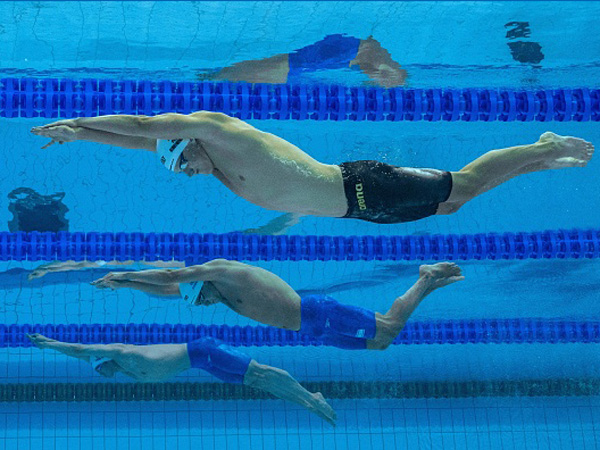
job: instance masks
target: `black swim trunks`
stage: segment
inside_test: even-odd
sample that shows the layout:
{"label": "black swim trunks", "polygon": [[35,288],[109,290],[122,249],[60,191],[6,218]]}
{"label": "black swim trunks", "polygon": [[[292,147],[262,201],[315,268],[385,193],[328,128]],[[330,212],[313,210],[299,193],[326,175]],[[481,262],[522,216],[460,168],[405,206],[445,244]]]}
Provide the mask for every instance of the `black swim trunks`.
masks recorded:
{"label": "black swim trunks", "polygon": [[348,206],[348,211],[344,218],[354,218],[377,223],[398,223],[418,220],[435,214],[440,203],[444,202],[449,198],[452,187],[452,177],[450,172],[433,169],[420,169],[399,167],[375,161],[357,161],[340,164]]}

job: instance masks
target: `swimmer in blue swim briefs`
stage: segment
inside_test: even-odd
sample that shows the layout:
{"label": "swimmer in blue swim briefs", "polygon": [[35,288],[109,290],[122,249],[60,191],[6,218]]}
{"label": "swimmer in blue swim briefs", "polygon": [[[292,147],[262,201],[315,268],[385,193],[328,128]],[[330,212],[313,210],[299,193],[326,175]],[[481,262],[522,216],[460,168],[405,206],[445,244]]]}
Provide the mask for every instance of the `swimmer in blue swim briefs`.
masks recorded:
{"label": "swimmer in blue swim briefs", "polygon": [[[356,161],[333,164],[321,163],[291,143],[272,134],[261,131],[241,120],[219,113],[200,111],[189,115],[165,114],[152,117],[125,115],[116,115],[62,120],[30,130],[35,134],[52,140],[42,148],[55,144],[82,140],[134,149],[144,149],[155,154],[160,164],[173,173],[190,176],[212,175],[237,195],[263,208],[304,215],[357,219],[386,224],[419,220],[430,216],[455,213],[467,202],[514,177],[547,170],[586,166],[593,154],[594,145],[579,138],[563,137],[546,131],[536,143],[490,151],[477,158],[458,171],[401,167],[378,161]],[[184,193],[174,191],[173,196],[185,195],[189,200],[189,208],[200,207],[205,197],[210,197],[211,193],[201,193],[189,189]],[[131,168],[136,171],[136,163],[132,157]]]}
{"label": "swimmer in blue swim briefs", "polygon": [[268,325],[300,332],[322,340],[325,344],[346,349],[361,349],[382,350],[388,347],[404,327],[410,316],[424,298],[434,290],[464,279],[458,266],[447,262],[420,266],[418,280],[405,294],[397,298],[387,312],[382,314],[356,306],[341,304],[332,298],[324,295],[312,295],[303,298],[280,277],[264,269],[234,261],[219,259],[202,264],[174,270],[168,269],[147,270],[130,272],[112,272],[92,283],[99,288],[119,289],[129,288],[164,296],[180,296],[191,305],[210,305],[221,302],[241,315]]}
{"label": "swimmer in blue swim briefs", "polygon": [[373,84],[388,88],[404,85],[407,77],[406,71],[402,69],[399,63],[392,59],[391,54],[372,36],[365,39],[339,34],[327,36],[321,40],[290,53],[279,54],[258,60],[250,60],[238,62],[230,66],[199,75],[202,80],[218,80],[234,82],[263,83],[292,83],[304,81],[304,75],[324,70],[347,69],[358,70],[367,76]]}
{"label": "swimmer in blue swim briefs", "polygon": [[84,344],[60,342],[46,337],[40,334],[32,334],[27,336],[38,349],[51,349],[72,357],[91,363],[93,369],[103,376],[112,378],[118,371],[141,382],[161,382],[191,368],[199,368],[228,383],[243,384],[268,392],[276,397],[294,402],[306,408],[334,426],[337,417],[335,412],[319,392],[311,393],[303,387],[286,371],[259,363],[245,354],[216,339],[205,337],[183,344],[134,345],[116,344]]}

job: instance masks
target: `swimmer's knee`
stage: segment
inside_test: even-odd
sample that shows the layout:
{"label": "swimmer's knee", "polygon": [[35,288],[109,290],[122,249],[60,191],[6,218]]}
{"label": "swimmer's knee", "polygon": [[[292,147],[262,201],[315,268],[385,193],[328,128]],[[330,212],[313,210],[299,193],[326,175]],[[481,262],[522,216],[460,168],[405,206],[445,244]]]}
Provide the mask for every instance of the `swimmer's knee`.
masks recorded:
{"label": "swimmer's knee", "polygon": [[464,169],[458,172],[452,172],[452,189],[449,197],[446,203],[458,203],[460,208],[462,204],[478,195],[483,184],[484,184],[480,176],[475,173],[471,170],[464,170]]}
{"label": "swimmer's knee", "polygon": [[371,350],[386,350],[392,343],[395,338],[398,334],[398,328],[397,321],[386,314],[376,313],[376,327],[377,331],[374,337],[367,341],[367,348]]}
{"label": "swimmer's knee", "polygon": [[392,341],[392,339],[385,337],[377,337],[367,342],[369,343],[368,344],[368,349],[370,350],[374,350],[381,351],[385,350],[391,345]]}

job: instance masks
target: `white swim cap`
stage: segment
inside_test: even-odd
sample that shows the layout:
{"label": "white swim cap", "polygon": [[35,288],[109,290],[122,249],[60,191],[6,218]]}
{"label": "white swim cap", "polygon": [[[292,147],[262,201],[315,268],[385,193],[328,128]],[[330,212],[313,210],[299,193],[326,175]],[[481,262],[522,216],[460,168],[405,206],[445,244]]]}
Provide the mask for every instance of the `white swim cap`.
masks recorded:
{"label": "white swim cap", "polygon": [[185,139],[163,140],[159,139],[157,142],[157,152],[161,162],[168,170],[175,172],[177,162],[183,151],[190,141]]}
{"label": "white swim cap", "polygon": [[112,361],[113,360],[107,357],[101,357],[93,356],[91,357],[90,358],[90,362],[91,364],[93,369],[98,372],[100,371],[100,367],[105,363]]}
{"label": "white swim cap", "polygon": [[200,281],[195,281],[190,283],[180,283],[179,286],[180,294],[183,299],[190,304],[194,305],[201,293],[202,289],[204,283]]}

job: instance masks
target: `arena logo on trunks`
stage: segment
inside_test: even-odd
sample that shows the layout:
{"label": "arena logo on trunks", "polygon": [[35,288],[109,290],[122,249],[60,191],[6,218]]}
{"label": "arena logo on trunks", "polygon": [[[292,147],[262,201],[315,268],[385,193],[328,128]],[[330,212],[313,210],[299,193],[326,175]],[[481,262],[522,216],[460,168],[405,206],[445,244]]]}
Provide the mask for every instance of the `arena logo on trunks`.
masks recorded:
{"label": "arena logo on trunks", "polygon": [[367,209],[366,202],[364,198],[364,191],[363,184],[358,182],[355,186],[358,205],[360,210],[365,210]]}

